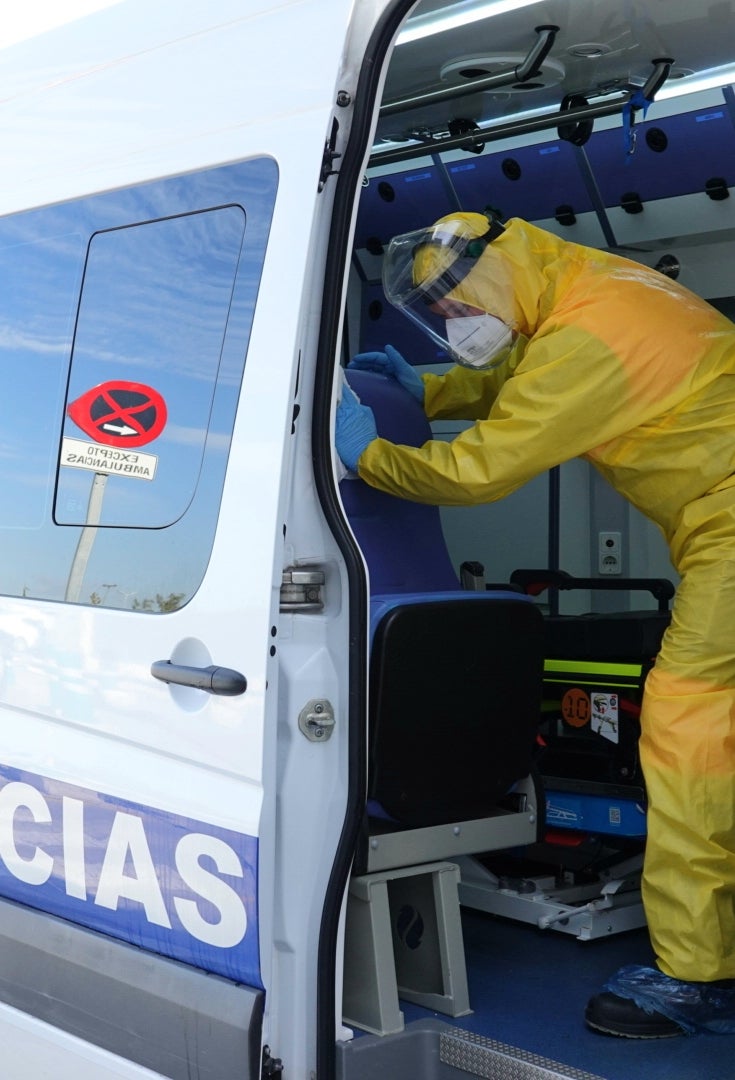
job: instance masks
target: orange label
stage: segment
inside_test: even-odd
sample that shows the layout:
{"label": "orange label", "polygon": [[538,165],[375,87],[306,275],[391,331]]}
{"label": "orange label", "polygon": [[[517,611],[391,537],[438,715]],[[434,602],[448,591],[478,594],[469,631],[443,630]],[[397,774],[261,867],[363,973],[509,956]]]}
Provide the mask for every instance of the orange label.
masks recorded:
{"label": "orange label", "polygon": [[577,688],[572,688],[566,691],[562,699],[561,710],[564,721],[571,726],[579,728],[583,727],[589,723],[591,713],[589,696],[584,690]]}

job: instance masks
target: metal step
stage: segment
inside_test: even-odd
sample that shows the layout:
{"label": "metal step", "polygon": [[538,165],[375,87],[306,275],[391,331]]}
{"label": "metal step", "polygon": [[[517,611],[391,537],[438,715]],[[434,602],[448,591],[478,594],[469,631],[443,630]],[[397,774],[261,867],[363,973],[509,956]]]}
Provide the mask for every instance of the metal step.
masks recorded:
{"label": "metal step", "polygon": [[458,1069],[472,1077],[484,1078],[488,1080],[604,1080],[600,1076],[552,1061],[541,1056],[473,1033],[455,1029],[439,1034],[439,1057],[442,1064]]}
{"label": "metal step", "polygon": [[387,1036],[365,1035],[337,1045],[337,1080],[385,1080],[396,1077],[419,1077],[423,1080],[465,1080],[468,1076],[488,1080],[605,1080],[605,1078],[492,1039],[466,1031],[442,1021],[430,1019],[409,1023],[401,1033]]}

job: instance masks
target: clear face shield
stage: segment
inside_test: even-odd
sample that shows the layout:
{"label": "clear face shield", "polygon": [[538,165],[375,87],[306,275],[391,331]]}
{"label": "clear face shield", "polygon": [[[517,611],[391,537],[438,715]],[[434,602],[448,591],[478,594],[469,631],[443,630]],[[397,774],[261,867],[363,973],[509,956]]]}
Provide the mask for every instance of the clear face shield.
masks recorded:
{"label": "clear face shield", "polygon": [[383,269],[383,287],[388,299],[424,331],[456,363],[478,370],[495,367],[507,358],[516,336],[514,328],[487,309],[495,298],[505,297],[504,310],[510,310],[509,294],[510,283],[470,275],[488,244],[503,232],[503,226],[496,222],[491,223],[484,235],[478,236],[459,218],[393,238],[385,255]]}

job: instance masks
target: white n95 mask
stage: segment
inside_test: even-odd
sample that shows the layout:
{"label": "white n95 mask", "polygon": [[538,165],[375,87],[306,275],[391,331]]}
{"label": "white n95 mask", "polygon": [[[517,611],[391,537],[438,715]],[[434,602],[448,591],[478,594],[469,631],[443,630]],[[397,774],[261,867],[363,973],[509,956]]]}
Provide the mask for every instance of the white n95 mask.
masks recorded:
{"label": "white n95 mask", "polygon": [[513,342],[514,334],[508,325],[494,316],[487,314],[474,316],[462,316],[446,320],[446,332],[451,354],[458,364],[479,370],[496,366],[504,360]]}

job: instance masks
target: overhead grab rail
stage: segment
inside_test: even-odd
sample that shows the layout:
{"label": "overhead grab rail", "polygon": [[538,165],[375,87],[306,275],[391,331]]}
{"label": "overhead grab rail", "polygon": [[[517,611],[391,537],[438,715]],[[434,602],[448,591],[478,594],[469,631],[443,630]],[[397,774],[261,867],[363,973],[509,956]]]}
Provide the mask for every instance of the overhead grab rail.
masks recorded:
{"label": "overhead grab rail", "polygon": [[[473,143],[485,143],[523,134],[576,123],[621,113],[629,103],[634,110],[641,107],[638,103],[642,98],[650,103],[667,78],[673,62],[669,57],[652,61],[654,69],[643,87],[622,91],[615,101],[602,102],[541,115],[536,117],[528,117],[483,129],[478,127],[472,134]],[[394,163],[462,147],[467,144],[467,133],[442,137],[433,140],[372,153],[368,165],[373,166]],[[462,88],[465,95],[472,91],[466,86]],[[427,98],[414,98],[416,105]],[[477,87],[487,80],[477,81]]]}
{"label": "overhead grab rail", "polygon": [[550,25],[535,28],[539,37],[521,65],[506,68],[491,75],[472,80],[463,85],[446,87],[439,90],[419,94],[385,103],[380,109],[380,117],[388,116],[407,111],[419,106],[428,106],[466,96],[470,93],[481,92],[493,88],[526,81],[537,74],[543,62],[553,46],[559,27]]}

